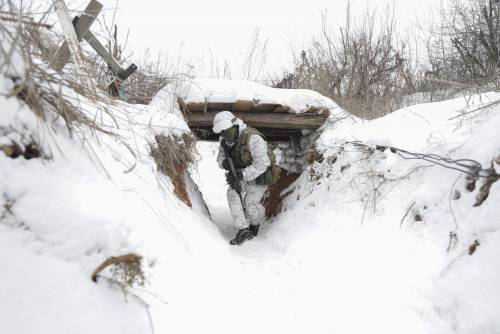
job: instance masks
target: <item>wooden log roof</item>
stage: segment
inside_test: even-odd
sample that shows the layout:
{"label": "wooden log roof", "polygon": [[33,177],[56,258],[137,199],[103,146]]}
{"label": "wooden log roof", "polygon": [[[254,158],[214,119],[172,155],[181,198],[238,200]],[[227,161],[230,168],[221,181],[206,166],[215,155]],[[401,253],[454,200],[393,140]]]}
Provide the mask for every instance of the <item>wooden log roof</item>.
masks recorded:
{"label": "wooden log roof", "polygon": [[179,97],[178,102],[180,108],[183,112],[189,127],[203,140],[218,140],[218,135],[213,133],[212,129],[214,116],[219,112],[226,110],[231,112],[251,126],[256,128],[264,134],[269,141],[287,141],[292,137],[299,137],[303,135],[303,130],[314,130],[322,126],[328,117],[329,113],[327,109],[322,110],[315,107],[311,107],[303,113],[295,113],[288,106],[272,103],[261,103],[254,101],[216,102],[196,102],[186,103]]}

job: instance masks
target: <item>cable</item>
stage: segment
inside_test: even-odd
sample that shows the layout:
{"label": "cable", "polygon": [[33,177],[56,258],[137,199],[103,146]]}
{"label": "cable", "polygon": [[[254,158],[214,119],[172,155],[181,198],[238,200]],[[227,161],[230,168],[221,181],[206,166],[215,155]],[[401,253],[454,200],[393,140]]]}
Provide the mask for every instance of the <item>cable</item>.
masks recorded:
{"label": "cable", "polygon": [[[376,145],[377,149],[385,149],[389,148],[392,152],[397,154],[404,159],[411,160],[423,160],[443,167],[461,172],[475,178],[481,177],[483,178],[487,178],[491,176],[491,169],[484,169],[480,163],[471,159],[458,159],[456,160],[448,158],[435,154],[429,154],[417,153],[398,148],[392,146]],[[373,146],[368,145],[360,141],[349,141],[350,144],[357,146],[373,149]]]}

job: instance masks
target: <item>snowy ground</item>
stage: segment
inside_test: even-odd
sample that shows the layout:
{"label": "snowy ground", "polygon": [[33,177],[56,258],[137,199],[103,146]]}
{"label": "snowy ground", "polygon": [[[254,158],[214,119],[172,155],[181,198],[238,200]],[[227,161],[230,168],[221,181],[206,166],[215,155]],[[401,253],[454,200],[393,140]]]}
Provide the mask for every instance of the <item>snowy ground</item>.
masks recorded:
{"label": "snowy ground", "polygon": [[[498,131],[500,119],[499,106],[472,118],[449,119],[465,108],[471,110],[500,96],[491,94],[469,100],[460,99],[410,107],[372,122],[351,124],[349,120],[329,126],[317,143],[326,160],[315,163],[298,179],[281,215],[264,226],[258,237],[238,248],[227,243],[234,233],[226,203],[224,177],[215,162],[216,145],[199,142],[200,161],[194,175],[214,220],[210,220],[192,189],[193,210],[175,197],[169,179],[158,174],[148,148],[156,133],[180,133],[187,128],[174,114],[163,115],[157,100],[148,107],[120,104],[110,107],[118,118],[119,128],[114,129],[137,154],[133,157],[126,146],[109,136],[91,137],[85,144],[69,136],[57,121],[53,134],[60,150],[52,150],[52,160],[9,159],[0,153],[1,198],[0,241],[0,333],[147,333],[151,331],[145,306],[131,294],[126,299],[120,290],[103,280],[96,284],[89,279],[92,270],[107,257],[133,251],[145,256],[148,285],[130,291],[148,303],[156,333],[367,333],[498,333],[500,329],[500,233],[498,228],[500,185],[494,182],[488,199],[479,207],[473,207],[481,180],[473,193],[464,190],[465,176],[456,171],[402,158],[388,150],[368,152],[345,142],[355,140],[453,157],[477,159],[485,168],[500,154]],[[1,101],[6,111],[0,116],[1,142],[17,139],[20,132],[40,140],[49,136],[26,106],[2,97]],[[473,255],[466,253],[476,238],[481,243]],[[458,234],[448,251],[450,232]]]}
{"label": "snowy ground", "polygon": [[[214,318],[223,309],[230,321],[246,321],[243,332],[278,330],[282,332],[349,333],[379,332],[398,333],[497,333],[500,329],[498,308],[500,277],[498,240],[499,186],[494,183],[489,197],[480,207],[473,208],[477,191],[470,193],[465,190],[465,174],[420,161],[407,161],[389,151],[370,154],[344,143],[348,140],[362,140],[370,144],[390,145],[418,152],[433,153],[454,158],[469,158],[478,160],[486,169],[499,152],[497,128],[500,118],[496,108],[483,115],[449,120],[465,109],[470,110],[500,97],[490,94],[467,101],[460,99],[411,107],[373,122],[334,126],[321,137],[319,146],[326,158],[336,156],[335,164],[317,163],[298,180],[295,191],[287,200],[287,211],[265,226],[260,236],[241,247],[228,248],[239,268],[248,274],[234,290],[235,273],[227,269],[218,273],[217,285],[220,289]],[[198,146],[202,156],[197,181],[218,226],[226,240],[235,233],[230,224],[222,172],[217,169],[215,160],[216,144],[202,143]],[[473,255],[468,255],[469,246],[477,239],[481,244]],[[384,176],[383,182],[365,176],[369,172]],[[450,245],[450,231],[458,236]],[[379,187],[374,198],[372,182]],[[224,326],[216,330],[224,332],[232,330]],[[231,295],[237,295],[237,301],[231,302]]]}

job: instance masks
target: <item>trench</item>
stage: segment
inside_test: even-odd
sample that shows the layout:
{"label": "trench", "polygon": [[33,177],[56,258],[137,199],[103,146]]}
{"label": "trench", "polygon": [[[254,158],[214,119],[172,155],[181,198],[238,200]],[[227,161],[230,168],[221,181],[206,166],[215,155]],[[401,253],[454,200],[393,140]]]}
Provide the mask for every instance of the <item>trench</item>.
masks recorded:
{"label": "trench", "polygon": [[[236,234],[237,230],[233,225],[226,197],[227,185],[225,179],[225,171],[219,168],[216,160],[219,146],[218,142],[204,141],[197,142],[197,151],[202,153],[196,167],[189,173],[194,174],[195,181],[198,186],[204,201],[210,213],[211,219],[217,226],[224,237],[228,240],[232,238]],[[282,168],[280,177],[277,183],[270,186],[262,201],[266,214],[266,221],[262,226],[263,230],[266,230],[266,225],[271,222],[273,218],[281,212],[281,206],[284,199],[289,193],[287,190],[300,175],[300,173],[292,173]]]}

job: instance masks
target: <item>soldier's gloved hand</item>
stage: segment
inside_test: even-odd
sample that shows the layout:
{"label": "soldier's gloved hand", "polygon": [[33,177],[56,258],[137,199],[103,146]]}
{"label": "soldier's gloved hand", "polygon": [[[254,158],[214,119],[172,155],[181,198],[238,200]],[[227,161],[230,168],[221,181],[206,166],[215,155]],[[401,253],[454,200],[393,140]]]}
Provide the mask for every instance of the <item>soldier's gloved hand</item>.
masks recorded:
{"label": "soldier's gloved hand", "polygon": [[228,170],[230,169],[229,162],[228,163],[227,159],[225,159],[222,161],[222,165],[223,169]]}

